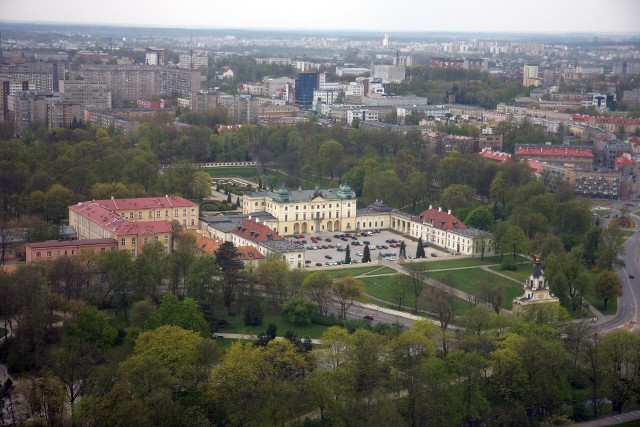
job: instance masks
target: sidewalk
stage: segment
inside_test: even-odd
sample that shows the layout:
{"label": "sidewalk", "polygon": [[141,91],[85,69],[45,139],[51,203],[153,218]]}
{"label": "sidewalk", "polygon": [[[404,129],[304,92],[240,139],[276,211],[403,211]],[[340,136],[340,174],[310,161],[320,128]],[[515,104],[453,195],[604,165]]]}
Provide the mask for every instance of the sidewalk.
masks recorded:
{"label": "sidewalk", "polygon": [[[236,339],[249,340],[253,340],[258,339],[256,335],[245,334],[223,333],[216,333],[212,334],[214,338],[221,338]],[[322,344],[321,340],[317,339],[311,339],[313,344]],[[274,339],[281,340],[286,339],[282,336],[278,336]]]}
{"label": "sidewalk", "polygon": [[[614,425],[640,419],[640,410],[629,412],[598,419],[575,424],[576,426],[585,427],[601,427]],[[637,424],[640,425],[640,422]]]}

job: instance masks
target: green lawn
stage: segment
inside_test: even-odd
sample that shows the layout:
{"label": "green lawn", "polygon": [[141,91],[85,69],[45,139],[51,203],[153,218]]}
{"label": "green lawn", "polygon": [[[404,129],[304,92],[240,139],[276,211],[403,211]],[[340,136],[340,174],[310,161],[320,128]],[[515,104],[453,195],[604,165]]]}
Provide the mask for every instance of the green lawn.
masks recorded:
{"label": "green lawn", "polygon": [[258,175],[256,167],[219,167],[217,168],[212,168],[202,169],[204,171],[213,177],[217,177],[238,176],[250,179],[254,178]]}
{"label": "green lawn", "polygon": [[[394,300],[394,297],[391,289],[392,283],[392,276],[384,276],[380,277],[361,278],[365,285],[365,292],[370,295],[388,302],[386,305],[370,298],[367,302],[387,307],[393,309],[398,309],[397,304]],[[455,315],[461,315],[470,308],[470,303],[463,299],[456,297]],[[402,311],[410,311],[414,307],[415,299],[414,295],[409,292],[405,298],[404,306],[408,308]],[[431,290],[432,286],[426,284],[420,296],[422,300]],[[424,304],[419,304],[419,308],[424,308]]]}
{"label": "green lawn", "polygon": [[[264,185],[268,185],[270,181],[275,186],[279,186],[283,183],[290,188],[296,188],[300,186],[306,189],[313,189],[317,184],[324,187],[337,185],[334,181],[333,185],[327,178],[322,179],[318,177],[313,177],[309,180],[303,179],[296,180],[296,179],[278,171],[270,169],[266,169],[262,174]],[[221,167],[215,168],[202,169],[207,173],[213,177],[226,177],[239,176],[258,183],[259,178],[258,169],[255,167]]]}
{"label": "green lawn", "polygon": [[[485,257],[483,261],[479,258],[459,258],[457,257],[446,259],[431,258],[435,261],[430,261],[425,263],[428,270],[433,270],[454,268],[479,266],[495,264],[500,264],[501,258],[498,254],[497,256]],[[528,260],[525,257],[519,256],[515,259],[519,262]],[[505,255],[506,258],[509,255]]]}
{"label": "green lawn", "polygon": [[262,325],[258,326],[245,326],[242,315],[234,316],[224,316],[223,318],[229,323],[229,327],[218,331],[228,333],[257,335],[258,333],[266,331],[269,324],[274,324],[277,328],[277,336],[284,336],[288,329],[301,337],[308,334],[311,338],[320,338],[327,326],[314,324],[304,327],[294,325],[286,321],[278,314],[265,314],[263,320]]}
{"label": "green lawn", "polygon": [[594,286],[592,286],[587,288],[585,292],[585,297],[589,303],[590,303],[598,310],[602,313],[606,315],[612,315],[616,314],[617,310],[617,298],[614,298],[608,301],[607,310],[604,310],[604,305],[603,300],[596,295]]}
{"label": "green lawn", "polygon": [[347,276],[358,276],[370,274],[393,274],[397,272],[393,269],[388,267],[374,265],[366,267],[342,268],[338,268],[325,271],[330,277],[337,278]]}
{"label": "green lawn", "polygon": [[630,230],[625,229],[621,230],[622,235],[626,238],[632,237],[636,232],[635,230]]}
{"label": "green lawn", "polygon": [[517,267],[515,271],[505,270],[501,270],[499,266],[488,267],[492,270],[513,278],[514,279],[521,283],[527,280],[532,273],[533,265],[532,263],[524,263],[522,264],[517,264],[516,267]]}
{"label": "green lawn", "polygon": [[479,269],[450,270],[450,271],[428,273],[428,276],[437,280],[450,279],[451,286],[464,292],[474,295],[478,295],[479,287],[479,282],[486,281],[502,284],[504,291],[504,300],[502,307],[506,309],[511,309],[512,299],[523,294],[523,290],[522,286],[509,280],[496,275],[492,273],[478,268]]}
{"label": "green lawn", "polygon": [[598,215],[602,217],[604,217],[611,214],[612,212],[611,210],[607,209],[598,209],[593,211]]}

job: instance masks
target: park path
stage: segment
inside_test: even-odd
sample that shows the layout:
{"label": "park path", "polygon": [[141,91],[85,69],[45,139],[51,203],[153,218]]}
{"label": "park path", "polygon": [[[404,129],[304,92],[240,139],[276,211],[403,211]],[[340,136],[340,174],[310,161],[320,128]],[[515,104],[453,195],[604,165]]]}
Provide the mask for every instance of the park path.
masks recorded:
{"label": "park path", "polygon": [[[575,424],[576,426],[583,427],[601,427],[615,425],[632,421],[640,419],[640,410],[639,410],[618,414],[595,420],[588,421]],[[638,425],[637,423],[632,425]]]}

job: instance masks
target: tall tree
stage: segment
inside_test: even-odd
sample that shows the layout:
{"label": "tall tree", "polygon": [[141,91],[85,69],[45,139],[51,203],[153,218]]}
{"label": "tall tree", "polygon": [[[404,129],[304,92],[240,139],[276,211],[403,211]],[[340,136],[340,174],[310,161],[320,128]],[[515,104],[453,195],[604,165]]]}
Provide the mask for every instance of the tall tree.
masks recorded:
{"label": "tall tree", "polygon": [[606,312],[609,300],[622,295],[623,291],[619,276],[615,273],[609,270],[602,270],[597,276],[595,282],[595,291],[597,296],[603,300],[604,305],[604,309]]}
{"label": "tall tree", "polygon": [[596,264],[603,269],[612,270],[618,267],[624,267],[625,263],[622,258],[625,254],[624,241],[625,243],[624,234],[618,225],[611,225],[602,232],[602,239],[598,247]]}
{"label": "tall tree", "polygon": [[332,292],[331,288],[332,284],[332,279],[325,271],[317,271],[306,277],[303,282],[303,288],[310,298],[316,305],[321,315],[326,316],[328,315],[328,311],[330,307],[332,298]]}
{"label": "tall tree", "polygon": [[239,276],[239,271],[243,268],[242,261],[239,260],[239,256],[235,245],[231,242],[224,242],[220,247],[216,253],[216,261],[223,274],[224,289],[223,292],[223,302],[228,311],[231,312],[231,308],[236,299],[236,295]]}
{"label": "tall tree", "polygon": [[345,251],[345,258],[344,263],[348,265],[349,264],[351,264],[351,262],[350,247],[351,246],[347,245]]}
{"label": "tall tree", "polygon": [[422,237],[420,236],[417,243],[416,256],[417,259],[424,258],[425,256],[425,251],[423,246]]}
{"label": "tall tree", "polygon": [[348,311],[355,301],[359,300],[364,292],[364,286],[361,281],[351,276],[347,276],[334,280],[331,287],[334,301],[336,302],[341,318],[345,320]]}
{"label": "tall tree", "polygon": [[363,252],[362,263],[366,263],[371,262],[371,258],[369,245],[365,245]]}

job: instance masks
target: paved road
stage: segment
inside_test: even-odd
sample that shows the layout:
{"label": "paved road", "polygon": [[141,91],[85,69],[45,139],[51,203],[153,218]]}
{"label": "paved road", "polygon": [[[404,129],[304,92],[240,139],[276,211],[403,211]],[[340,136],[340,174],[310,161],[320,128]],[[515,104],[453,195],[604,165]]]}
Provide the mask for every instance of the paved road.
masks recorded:
{"label": "paved road", "polygon": [[[631,421],[640,419],[640,411],[634,411],[612,416],[602,418],[597,420],[593,420],[576,424],[577,426],[584,427],[594,427],[609,426],[623,423]],[[640,425],[640,423],[637,424]]]}
{"label": "paved road", "polygon": [[[616,314],[612,316],[600,316],[597,323],[596,328],[598,332],[603,332],[623,327],[630,329],[637,329],[637,324],[639,316],[640,300],[640,267],[640,234],[637,233],[625,241],[625,255],[623,256],[626,266],[615,270],[622,279],[623,291],[623,295],[618,298],[618,309]],[[640,223],[640,216],[631,215],[636,223]],[[631,272],[637,277],[633,279],[628,278]],[[617,208],[614,205],[612,209]]]}

